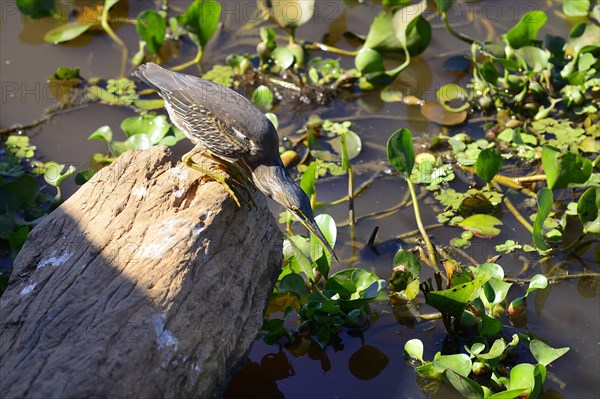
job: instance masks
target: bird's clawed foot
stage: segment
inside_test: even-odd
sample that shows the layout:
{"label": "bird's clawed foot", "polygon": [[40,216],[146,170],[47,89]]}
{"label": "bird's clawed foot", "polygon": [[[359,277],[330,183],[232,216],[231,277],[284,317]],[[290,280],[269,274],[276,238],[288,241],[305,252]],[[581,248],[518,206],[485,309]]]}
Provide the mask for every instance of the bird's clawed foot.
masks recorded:
{"label": "bird's clawed foot", "polygon": [[211,179],[221,184],[240,208],[241,204],[231,185],[237,185],[243,188],[248,195],[248,199],[242,198],[244,202],[251,208],[256,205],[251,188],[253,184],[246,174],[242,171],[240,167],[235,164],[218,159],[218,160],[211,156],[206,156],[215,162],[209,165],[196,162],[191,157],[199,153],[205,156],[207,155],[194,149],[183,156],[182,161],[186,166],[191,168],[204,174],[206,179]]}

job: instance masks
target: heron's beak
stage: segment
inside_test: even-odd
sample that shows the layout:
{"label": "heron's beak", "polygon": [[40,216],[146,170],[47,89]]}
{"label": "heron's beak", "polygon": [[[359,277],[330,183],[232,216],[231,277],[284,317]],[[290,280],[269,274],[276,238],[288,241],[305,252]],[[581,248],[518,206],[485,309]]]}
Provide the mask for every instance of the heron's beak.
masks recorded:
{"label": "heron's beak", "polygon": [[315,235],[322,245],[327,251],[335,260],[339,262],[339,260],[334,252],[333,248],[332,248],[327,240],[321,231],[314,219],[306,217],[302,212],[293,212],[299,220],[311,233]]}

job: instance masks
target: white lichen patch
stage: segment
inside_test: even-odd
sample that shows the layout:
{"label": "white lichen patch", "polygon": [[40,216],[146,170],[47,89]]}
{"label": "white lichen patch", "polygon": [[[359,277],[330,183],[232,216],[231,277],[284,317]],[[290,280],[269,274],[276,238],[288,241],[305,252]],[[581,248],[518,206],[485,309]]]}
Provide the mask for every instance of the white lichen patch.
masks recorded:
{"label": "white lichen patch", "polygon": [[181,180],[185,179],[189,176],[189,172],[188,172],[186,167],[180,166],[172,168],[167,171],[170,173],[178,179]]}
{"label": "white lichen patch", "polygon": [[137,186],[139,187],[135,187],[132,191],[132,194],[136,197],[140,198],[144,198],[146,197],[148,193],[146,187],[141,186]]}
{"label": "white lichen patch", "polygon": [[184,195],[185,191],[183,188],[176,188],[178,189],[173,189],[172,193],[176,198],[180,198]]}
{"label": "white lichen patch", "polygon": [[73,253],[68,251],[57,257],[58,250],[54,250],[49,257],[41,260],[38,264],[35,270],[39,270],[47,266],[57,267],[62,265],[66,262],[72,257]]}
{"label": "white lichen patch", "polygon": [[33,283],[33,284],[28,285],[21,290],[20,295],[24,296],[32,292],[37,285],[37,283]]}
{"label": "white lichen patch", "polygon": [[174,336],[172,332],[166,329],[165,328],[166,314],[156,314],[152,316],[152,322],[155,330],[156,336],[156,342],[158,349],[162,352],[165,357],[166,364],[171,360],[176,353],[179,347],[179,340]]}

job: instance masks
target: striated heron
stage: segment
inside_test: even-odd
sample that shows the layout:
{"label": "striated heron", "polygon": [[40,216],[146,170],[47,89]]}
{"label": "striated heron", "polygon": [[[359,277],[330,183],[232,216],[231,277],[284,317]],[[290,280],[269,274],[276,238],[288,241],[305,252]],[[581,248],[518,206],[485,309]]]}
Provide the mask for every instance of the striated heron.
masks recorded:
{"label": "striated heron", "polygon": [[140,66],[133,74],[155,89],[164,100],[166,109],[172,122],[195,144],[195,148],[181,159],[186,165],[203,172],[221,183],[230,194],[239,206],[239,202],[223,176],[201,167],[191,160],[193,155],[200,153],[223,166],[236,182],[248,188],[246,182],[250,175],[255,186],[265,194],[285,207],[312,233],[316,236],[330,254],[337,259],[334,252],[315,221],[308,197],[289,175],[282,162],[279,153],[279,139],[275,128],[262,112],[243,96],[228,88],[200,78],[170,71],[151,62]]}

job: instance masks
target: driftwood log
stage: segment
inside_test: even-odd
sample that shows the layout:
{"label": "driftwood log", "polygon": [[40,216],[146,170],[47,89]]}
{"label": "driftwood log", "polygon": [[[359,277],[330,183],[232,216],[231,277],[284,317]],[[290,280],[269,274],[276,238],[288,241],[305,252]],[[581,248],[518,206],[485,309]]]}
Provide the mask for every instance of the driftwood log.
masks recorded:
{"label": "driftwood log", "polygon": [[0,300],[0,397],[5,398],[105,398],[212,397],[221,395],[232,372],[244,359],[261,325],[267,298],[273,287],[281,260],[282,238],[262,194],[255,193],[256,206],[239,208],[217,182],[200,180],[201,174],[174,162],[169,151],[162,147],[143,151],[130,151],[103,170],[33,230],[15,262],[9,287]]}

